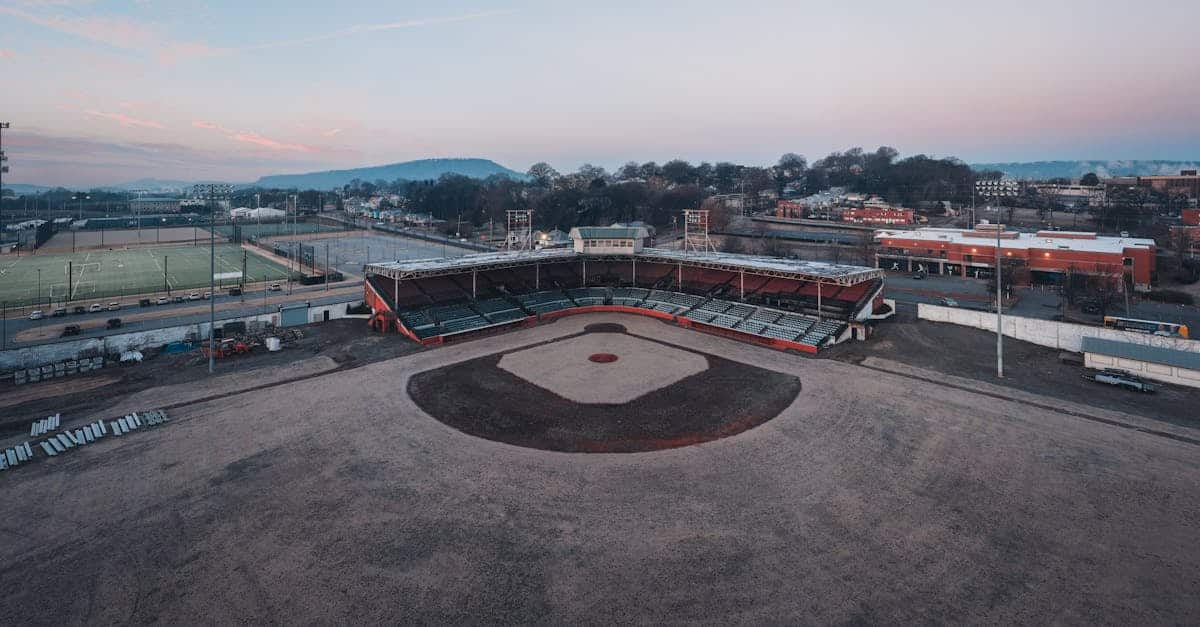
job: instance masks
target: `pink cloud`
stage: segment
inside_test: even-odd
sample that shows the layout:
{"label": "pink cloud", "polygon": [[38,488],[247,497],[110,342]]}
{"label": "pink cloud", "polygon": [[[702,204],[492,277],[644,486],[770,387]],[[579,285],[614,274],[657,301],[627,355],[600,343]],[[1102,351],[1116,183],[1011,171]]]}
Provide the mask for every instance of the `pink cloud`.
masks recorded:
{"label": "pink cloud", "polygon": [[274,151],[312,152],[313,148],[309,146],[301,144],[285,143],[265,137],[256,133],[243,131],[231,135],[231,139],[264,147]]}
{"label": "pink cloud", "polygon": [[220,126],[215,123],[207,121],[193,121],[192,126],[199,128],[211,130],[215,130],[220,129]]}
{"label": "pink cloud", "polygon": [[160,123],[155,121],[136,118],[119,113],[104,112],[91,109],[83,111],[86,115],[94,117],[99,117],[115,121],[123,126],[130,127],[152,128],[154,129],[165,130],[167,127]]}
{"label": "pink cloud", "polygon": [[11,50],[5,49],[0,48],[0,59],[12,58],[15,56]]}
{"label": "pink cloud", "polygon": [[321,132],[322,136],[327,137],[334,137],[344,131],[340,128],[335,128],[331,129]]}

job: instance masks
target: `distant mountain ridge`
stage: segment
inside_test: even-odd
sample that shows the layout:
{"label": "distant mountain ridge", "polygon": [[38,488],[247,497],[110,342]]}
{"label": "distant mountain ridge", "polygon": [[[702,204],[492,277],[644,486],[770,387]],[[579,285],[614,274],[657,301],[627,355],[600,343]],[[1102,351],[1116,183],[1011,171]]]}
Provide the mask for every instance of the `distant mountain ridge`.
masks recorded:
{"label": "distant mountain ridge", "polygon": [[1200,168],[1200,161],[1138,160],[1083,160],[1079,161],[1050,161],[970,164],[973,170],[993,170],[1002,172],[1009,177],[1022,180],[1042,180],[1054,178],[1067,178],[1076,179],[1088,173],[1096,173],[1100,178],[1116,176],[1141,176],[1161,174],[1179,174],[1180,170]]}
{"label": "distant mountain ridge", "polygon": [[526,176],[490,160],[477,158],[450,158],[444,159],[424,159],[378,166],[297,174],[275,175],[261,177],[251,185],[269,188],[328,189],[344,186],[356,178],[369,183],[381,179],[390,182],[397,179],[414,181],[436,179],[445,174],[457,174],[473,178],[482,179],[495,175],[500,175],[522,181]]}

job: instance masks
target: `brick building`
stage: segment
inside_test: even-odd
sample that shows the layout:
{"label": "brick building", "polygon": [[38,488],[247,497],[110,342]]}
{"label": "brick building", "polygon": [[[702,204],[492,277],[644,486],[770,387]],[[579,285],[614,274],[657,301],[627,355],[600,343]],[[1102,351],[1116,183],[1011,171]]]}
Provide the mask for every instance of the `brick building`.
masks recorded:
{"label": "brick building", "polygon": [[878,267],[906,271],[924,270],[932,274],[968,276],[992,276],[996,263],[997,230],[1003,258],[1018,261],[1029,281],[1038,284],[1058,284],[1066,273],[1131,275],[1136,290],[1148,290],[1155,276],[1155,245],[1154,240],[1103,236],[1088,232],[1047,231],[1028,233],[1006,230],[1003,225],[991,225],[984,223],[972,230],[929,228],[910,230],[878,230],[874,236],[879,247],[876,257]]}
{"label": "brick building", "polygon": [[912,224],[914,220],[914,212],[909,209],[881,208],[849,208],[842,211],[842,221],[862,224],[887,225]]}

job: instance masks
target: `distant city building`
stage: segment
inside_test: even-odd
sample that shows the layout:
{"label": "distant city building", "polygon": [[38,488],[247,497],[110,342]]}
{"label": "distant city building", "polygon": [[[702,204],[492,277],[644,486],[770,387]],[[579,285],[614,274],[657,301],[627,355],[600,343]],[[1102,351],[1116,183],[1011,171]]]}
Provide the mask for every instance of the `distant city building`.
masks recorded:
{"label": "distant city building", "polygon": [[1037,184],[1033,186],[1038,195],[1072,207],[1102,207],[1106,198],[1104,185],[1091,186],[1075,184]]}
{"label": "distant city building", "polygon": [[1136,289],[1149,290],[1155,271],[1155,241],[1148,239],[1100,236],[1091,232],[1045,231],[1030,233],[1005,230],[1003,225],[992,225],[984,223],[971,230],[936,228],[921,228],[913,230],[876,230],[875,238],[880,247],[876,255],[878,267],[908,272],[924,270],[928,273],[967,276],[990,275],[995,269],[997,234],[999,230],[1000,249],[1005,259],[1020,260],[1023,271],[1028,271],[1029,282],[1040,284],[1059,284],[1067,272],[1090,275],[1105,274],[1119,276],[1129,273]]}
{"label": "distant city building", "polygon": [[1180,175],[1160,175],[1121,177],[1115,177],[1104,180],[1105,186],[1110,188],[1117,187],[1139,187],[1169,194],[1173,196],[1182,196],[1192,199],[1200,199],[1200,173],[1196,170],[1181,170]]}
{"label": "distant city building", "polygon": [[265,207],[261,208],[253,208],[241,207],[230,210],[230,217],[235,220],[281,220],[287,215],[283,210]]}
{"label": "distant city building", "polygon": [[130,208],[133,213],[141,214],[180,213],[182,204],[180,199],[156,197],[147,197],[143,198],[135,198],[130,201]]}
{"label": "distant city building", "polygon": [[851,223],[877,225],[891,225],[912,224],[915,220],[914,212],[909,209],[883,208],[877,207],[865,207],[863,208],[847,208],[842,211],[842,221]]}

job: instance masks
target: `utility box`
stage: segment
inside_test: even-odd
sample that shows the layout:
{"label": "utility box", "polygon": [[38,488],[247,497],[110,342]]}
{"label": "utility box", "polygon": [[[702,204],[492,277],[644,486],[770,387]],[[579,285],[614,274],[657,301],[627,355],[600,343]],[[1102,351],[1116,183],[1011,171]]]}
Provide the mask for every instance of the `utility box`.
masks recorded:
{"label": "utility box", "polygon": [[285,327],[298,326],[303,325],[308,323],[308,315],[309,305],[306,303],[304,304],[285,306],[280,308],[281,318],[280,326]]}

